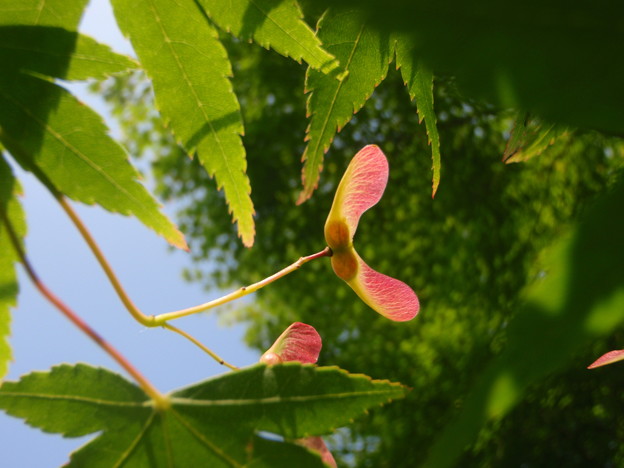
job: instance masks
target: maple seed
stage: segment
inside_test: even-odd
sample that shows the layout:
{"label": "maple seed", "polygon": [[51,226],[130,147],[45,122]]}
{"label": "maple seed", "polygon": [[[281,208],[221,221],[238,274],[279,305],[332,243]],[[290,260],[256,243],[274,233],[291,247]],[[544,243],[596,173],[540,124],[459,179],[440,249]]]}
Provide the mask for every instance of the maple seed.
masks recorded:
{"label": "maple seed", "polygon": [[591,364],[587,369],[592,369],[598,367],[604,366],[610,364],[623,360],[624,360],[624,350],[613,350],[603,355]]}
{"label": "maple seed", "polygon": [[358,255],[353,245],[353,238],[362,214],[377,203],[381,198],[387,184],[389,171],[387,159],[379,147],[375,145],[368,145],[359,151],[351,161],[338,187],[326,222],[324,231],[326,242],[332,250],[331,264],[337,276],[346,281],[361,299],[378,313],[394,321],[406,321],[415,317],[419,311],[419,301],[413,290],[405,283],[377,272],[366,264]]}
{"label": "maple seed", "polygon": [[260,357],[260,362],[271,365],[289,361],[295,361],[303,363],[316,363],[322,346],[322,342],[320,336],[312,326],[299,322],[295,322],[288,327],[278,338],[270,348]]}

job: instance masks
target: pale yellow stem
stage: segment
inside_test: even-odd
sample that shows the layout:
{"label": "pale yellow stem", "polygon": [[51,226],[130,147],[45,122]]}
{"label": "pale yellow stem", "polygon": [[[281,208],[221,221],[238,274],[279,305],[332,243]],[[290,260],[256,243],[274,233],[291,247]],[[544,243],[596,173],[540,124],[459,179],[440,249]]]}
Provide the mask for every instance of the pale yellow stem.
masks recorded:
{"label": "pale yellow stem", "polygon": [[238,367],[232,365],[225,361],[215,353],[208,348],[199,341],[192,336],[186,332],[168,323],[161,325],[167,329],[174,332],[179,334],[187,339],[193,343],[209,355],[216,361],[220,364],[225,366],[233,370],[238,370]]}

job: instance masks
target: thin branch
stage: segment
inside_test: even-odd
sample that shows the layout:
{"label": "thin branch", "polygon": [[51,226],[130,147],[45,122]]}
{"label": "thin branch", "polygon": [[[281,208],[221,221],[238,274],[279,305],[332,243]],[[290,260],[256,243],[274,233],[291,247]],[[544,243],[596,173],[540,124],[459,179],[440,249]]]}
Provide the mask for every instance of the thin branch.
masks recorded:
{"label": "thin branch", "polygon": [[51,291],[47,287],[41,280],[30,263],[22,247],[10,221],[4,211],[0,210],[0,216],[4,225],[5,225],[11,242],[19,258],[25,269],[27,274],[35,286],[44,297],[78,328],[95,342],[118,363],[121,367],[125,369],[128,373],[154,402],[155,406],[160,409],[166,409],[169,405],[169,401],[167,397],[159,392],[128,360],[111,345],[65,304]]}
{"label": "thin branch", "polygon": [[186,332],[168,323],[163,324],[164,329],[165,328],[179,334],[189,340],[208,354],[216,361],[220,364],[224,365],[232,370],[238,370],[239,368],[225,361],[195,338]]}
{"label": "thin branch", "polygon": [[93,253],[105,273],[120,299],[133,318],[143,325],[148,326],[153,326],[151,317],[141,312],[140,310],[133,302],[125,291],[123,287],[106,258],[93,237],[85,225],[63,195],[58,193],[53,193],[56,199],[74,224]]}
{"label": "thin branch", "polygon": [[155,325],[161,325],[168,321],[190,315],[210,309],[245,296],[254,292],[298,269],[304,264],[315,259],[333,255],[331,249],[328,247],[319,252],[299,259],[291,265],[272,275],[258,282],[248,286],[243,287],[231,293],[209,302],[193,307],[173,312],[165,313],[151,317],[152,321]]}
{"label": "thin branch", "polygon": [[122,302],[131,315],[141,324],[148,327],[162,326],[168,321],[205,311],[245,296],[252,293],[298,269],[304,264],[315,259],[332,255],[331,249],[327,247],[320,252],[301,258],[289,266],[259,282],[241,288],[220,298],[189,308],[157,315],[146,315],[135,305],[126,292],[91,234],[63,195],[55,193],[56,198],[64,210],[75,225],[98,261]]}

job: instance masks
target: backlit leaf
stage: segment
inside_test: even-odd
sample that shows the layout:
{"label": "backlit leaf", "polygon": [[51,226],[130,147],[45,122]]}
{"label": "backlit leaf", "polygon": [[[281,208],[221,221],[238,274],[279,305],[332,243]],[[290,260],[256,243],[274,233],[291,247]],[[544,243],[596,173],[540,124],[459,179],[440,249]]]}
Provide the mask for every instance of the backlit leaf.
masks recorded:
{"label": "backlit leaf", "polygon": [[112,52],[108,46],[99,43],[89,37],[62,28],[38,26],[0,26],[0,59],[5,71],[10,70],[26,72],[34,72],[51,77],[69,80],[84,80],[88,78],[104,78],[110,74],[130,69],[136,67],[136,62],[124,56]]}
{"label": "backlit leaf", "polygon": [[296,2],[291,0],[233,0],[226,2],[219,0],[198,0],[212,20],[221,28],[231,33],[238,38],[255,42],[266,48],[271,48],[285,56],[290,57],[299,62],[303,60],[311,67],[326,73],[337,67],[338,63],[332,56],[322,48],[320,40],[303,20],[302,12]]}
{"label": "backlit leaf", "polygon": [[341,130],[357,111],[359,111],[376,87],[386,76],[391,55],[390,42],[387,36],[367,27],[357,13],[351,11],[335,13],[330,10],[320,19],[318,35],[327,50],[340,61],[340,80],[333,74],[327,75],[309,68],[306,75],[306,92],[310,93],[307,104],[308,113],[310,120],[306,135],[307,145],[303,155],[304,166],[302,175],[303,189],[299,197],[298,203],[302,203],[311,196],[318,183],[324,155],[328,149],[337,131]]}
{"label": "backlit leaf", "polygon": [[87,0],[0,0],[0,24],[15,24],[39,26],[51,26],[64,28],[71,31],[75,31],[88,1]]}
{"label": "backlit leaf", "polygon": [[422,63],[414,61],[413,47],[409,36],[403,35],[396,40],[396,66],[400,68],[403,79],[407,86],[411,99],[416,99],[417,109],[420,123],[424,120],[432,153],[432,197],[435,196],[440,180],[441,165],[440,154],[440,143],[433,103],[433,73]]}
{"label": "backlit leaf", "polygon": [[247,166],[245,152],[241,139],[243,128],[239,105],[230,83],[231,67],[225,50],[219,41],[215,31],[192,0],[113,0],[113,5],[118,24],[125,35],[129,37],[142,64],[153,83],[157,104],[164,119],[169,122],[175,136],[189,154],[197,153],[199,159],[210,175],[215,177],[219,188],[223,188],[234,221],[238,223],[238,232],[246,246],[252,246],[255,233],[253,217],[254,211],[250,195],[251,189],[246,172]]}
{"label": "backlit leaf", "polygon": [[15,265],[18,259],[15,249],[10,241],[6,228],[3,222],[3,217],[6,216],[19,237],[23,239],[26,229],[25,218],[16,196],[20,194],[20,189],[17,181],[13,176],[10,168],[0,153],[0,382],[6,374],[11,356],[11,348],[8,341],[10,333],[10,309],[17,305],[18,286]]}
{"label": "backlit leaf", "polygon": [[109,211],[136,216],[139,220],[178,247],[187,248],[182,235],[176,228],[159,210],[158,204],[138,181],[139,175],[129,163],[123,149],[110,137],[101,117],[78,101],[62,87],[32,76],[15,74],[0,77],[0,141],[20,164],[25,169],[32,172],[45,184],[77,201],[89,204],[98,204]]}
{"label": "backlit leaf", "polygon": [[258,365],[209,380],[172,393],[168,397],[171,406],[165,410],[156,410],[141,390],[121,377],[108,371],[80,364],[75,366],[61,365],[48,372],[35,372],[27,375],[17,382],[5,382],[0,389],[0,407],[9,414],[23,419],[32,426],[73,437],[99,432],[97,437],[72,454],[68,467],[88,466],[94,468],[117,466],[132,467],[208,466],[212,467],[263,466],[301,466],[293,460],[267,454],[267,444],[277,452],[283,447],[287,454],[303,457],[302,466],[320,466],[318,456],[298,448],[258,439],[259,430],[292,439],[321,434],[348,423],[367,409],[403,396],[405,391],[402,386],[383,381],[374,381],[362,375],[351,375],[336,368],[319,368],[290,363],[271,367]]}

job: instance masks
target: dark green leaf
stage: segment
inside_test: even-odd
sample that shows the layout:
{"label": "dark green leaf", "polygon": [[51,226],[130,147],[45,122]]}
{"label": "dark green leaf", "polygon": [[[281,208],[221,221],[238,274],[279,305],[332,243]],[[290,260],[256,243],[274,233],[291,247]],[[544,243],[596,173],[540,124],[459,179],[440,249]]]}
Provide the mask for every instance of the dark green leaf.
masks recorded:
{"label": "dark green leaf", "polygon": [[5,376],[8,369],[8,364],[11,359],[11,350],[8,340],[10,333],[10,309],[16,306],[17,302],[18,285],[15,264],[18,260],[15,249],[10,241],[5,225],[2,221],[2,217],[6,216],[10,221],[14,230],[20,238],[24,237],[26,230],[25,218],[16,196],[22,193],[17,181],[13,176],[10,168],[2,156],[0,151],[0,275],[0,381]]}
{"label": "dark green leaf", "polygon": [[345,424],[368,409],[404,395],[404,387],[384,381],[374,381],[362,375],[350,375],[336,368],[319,368],[291,363],[272,367],[260,365],[227,374],[169,394],[170,409],[157,410],[142,391],[116,374],[84,365],[61,365],[46,373],[38,372],[27,375],[17,382],[6,382],[0,389],[0,405],[8,414],[25,419],[27,423],[46,431],[75,436],[101,431],[99,436],[72,455],[69,467],[87,466],[92,468],[118,466],[136,467],[203,466],[217,467],[264,466],[285,458],[267,451],[268,446],[304,457],[304,466],[319,466],[317,457],[297,448],[257,439],[257,431],[268,431],[290,439],[325,433]]}
{"label": "dark green leaf", "polygon": [[[624,88],[621,83],[624,72],[624,62],[612,54],[624,44],[624,3],[607,0],[588,2],[571,2],[563,0],[532,0],[511,4],[494,0],[467,2],[452,0],[418,1],[388,0],[381,9],[378,1],[342,0],[341,4],[346,8],[356,7],[366,13],[370,25],[386,31],[400,30],[412,35],[415,46],[415,60],[422,60],[429,68],[454,75],[465,92],[490,100],[504,107],[520,108],[532,112],[549,121],[577,127],[592,128],[624,135]],[[326,2],[334,9],[337,2]]]}
{"label": "dark green leaf", "polygon": [[4,72],[35,72],[46,76],[71,80],[84,80],[88,78],[103,78],[111,74],[137,67],[136,63],[127,57],[112,52],[109,47],[98,43],[89,37],[57,27],[32,26],[1,26],[0,31],[0,60],[3,64]]}
{"label": "dark green leaf", "polygon": [[290,57],[299,62],[303,60],[311,67],[326,73],[337,67],[337,61],[327,52],[322,48],[321,43],[314,33],[302,19],[303,15],[296,2],[289,0],[237,0],[225,2],[218,0],[198,0],[212,20],[220,27],[241,39],[252,40],[264,47],[273,49],[284,56]]}
{"label": "dark green leaf", "polygon": [[503,155],[503,161],[509,163],[526,161],[540,154],[553,144],[556,139],[566,133],[566,128],[560,125],[554,124],[548,124],[535,118],[531,118],[527,113],[519,112],[516,119]]}
{"label": "dark green leaf", "polygon": [[174,133],[189,154],[197,152],[200,161],[210,175],[215,177],[219,188],[223,188],[234,221],[238,223],[239,234],[246,246],[252,246],[255,233],[253,217],[254,211],[250,196],[251,188],[246,172],[247,166],[245,152],[241,139],[243,128],[239,105],[230,83],[231,67],[225,50],[219,41],[216,32],[192,0],[173,2],[169,0],[113,0],[113,5],[120,28],[130,39],[145,69],[153,82],[156,102],[164,118],[169,121]]}

